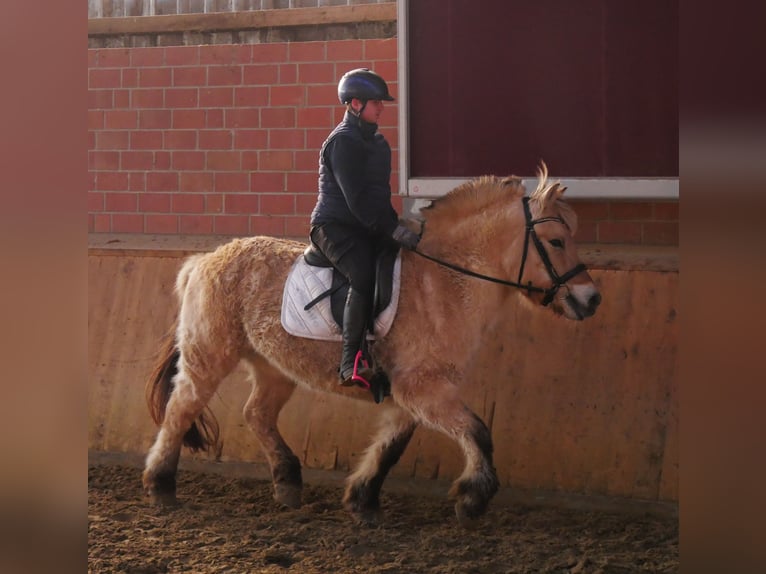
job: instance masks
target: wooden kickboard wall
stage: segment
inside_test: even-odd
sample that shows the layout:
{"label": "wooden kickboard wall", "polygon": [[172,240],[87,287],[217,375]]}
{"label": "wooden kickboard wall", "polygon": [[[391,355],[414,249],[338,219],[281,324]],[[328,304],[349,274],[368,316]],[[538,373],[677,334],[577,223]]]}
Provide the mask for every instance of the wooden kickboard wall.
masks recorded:
{"label": "wooden kickboard wall", "polygon": [[[676,271],[596,270],[591,272],[602,290],[603,303],[596,316],[579,324],[513,302],[501,310],[507,318],[500,328],[486,334],[486,344],[471,369],[473,382],[462,391],[465,401],[491,428],[495,449],[495,463],[502,485],[518,488],[678,502],[678,396],[679,276]],[[143,389],[162,338],[172,323],[176,307],[172,286],[184,253],[93,252],[89,257],[89,450],[145,454],[157,433],[146,407]],[[323,395],[299,388],[283,410],[279,422],[282,435],[307,468],[345,470],[352,468],[375,430],[376,405],[334,395]],[[220,460],[265,462],[258,443],[247,427],[241,411],[250,389],[243,367],[238,369],[224,381],[211,405],[220,422],[223,445]],[[420,428],[391,475],[450,480],[462,473],[463,457],[454,442],[433,431]]]}

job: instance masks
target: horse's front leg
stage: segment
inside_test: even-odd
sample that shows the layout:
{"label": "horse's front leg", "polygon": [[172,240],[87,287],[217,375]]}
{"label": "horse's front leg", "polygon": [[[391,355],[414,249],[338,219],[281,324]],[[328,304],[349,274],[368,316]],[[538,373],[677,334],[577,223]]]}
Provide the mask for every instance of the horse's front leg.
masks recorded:
{"label": "horse's front leg", "polygon": [[398,384],[392,382],[393,399],[400,405],[408,410],[425,426],[440,431],[456,441],[464,453],[465,465],[463,472],[454,482],[448,495],[456,500],[455,509],[458,520],[464,526],[469,526],[486,511],[490,500],[497,492],[499,483],[493,461],[493,445],[489,430],[482,420],[458,398],[457,387],[444,373],[450,373],[449,368],[442,372],[432,370],[412,373],[405,382]]}
{"label": "horse's front leg", "polygon": [[366,449],[356,470],[347,479],[347,485],[343,500],[345,508],[352,513],[359,522],[369,525],[376,525],[380,518],[380,492],[384,481],[389,471],[397,462],[409,443],[417,425],[410,414],[398,408],[392,408],[385,413],[381,419],[379,429],[371,445]]}
{"label": "horse's front leg", "polygon": [[282,408],[294,392],[295,383],[269,364],[262,356],[252,356],[247,362],[251,368],[252,382],[252,391],[244,409],[244,415],[250,427],[260,442],[270,467],[274,489],[274,499],[279,503],[291,508],[301,507],[302,482],[301,463],[283,439],[277,427],[277,419]]}

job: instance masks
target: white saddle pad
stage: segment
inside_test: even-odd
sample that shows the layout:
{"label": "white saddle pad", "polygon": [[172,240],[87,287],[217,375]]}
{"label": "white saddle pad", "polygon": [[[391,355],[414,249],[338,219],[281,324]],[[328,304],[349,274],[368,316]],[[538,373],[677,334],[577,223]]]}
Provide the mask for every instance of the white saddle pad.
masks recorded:
{"label": "white saddle pad", "polygon": [[[337,341],[342,340],[342,331],[333,318],[331,310],[330,297],[325,297],[307,311],[303,308],[322,293],[331,288],[333,268],[318,267],[307,265],[302,254],[296,260],[289,273],[284,287],[281,314],[281,321],[285,330],[292,335],[313,339]],[[378,316],[375,321],[374,336],[368,333],[368,339],[380,338],[387,334],[391,326],[397,309],[400,286],[401,254],[398,254],[394,266],[391,302]]]}

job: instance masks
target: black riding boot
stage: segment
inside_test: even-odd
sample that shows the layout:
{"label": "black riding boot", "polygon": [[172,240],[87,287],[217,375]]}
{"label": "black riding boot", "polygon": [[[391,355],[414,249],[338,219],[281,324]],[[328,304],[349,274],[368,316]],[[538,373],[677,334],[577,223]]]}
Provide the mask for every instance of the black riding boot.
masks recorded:
{"label": "black riding boot", "polygon": [[[339,372],[342,386],[353,386],[357,384],[352,378],[356,356],[361,347],[362,341],[366,334],[366,328],[370,313],[368,297],[353,288],[349,288],[344,310],[342,344],[342,355]],[[360,362],[356,374],[369,382],[373,374],[372,369],[364,367]]]}

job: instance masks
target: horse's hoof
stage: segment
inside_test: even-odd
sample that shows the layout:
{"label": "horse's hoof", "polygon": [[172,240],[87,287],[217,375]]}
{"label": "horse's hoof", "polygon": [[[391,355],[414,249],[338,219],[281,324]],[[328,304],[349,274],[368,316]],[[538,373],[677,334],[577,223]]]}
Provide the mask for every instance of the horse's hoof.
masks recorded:
{"label": "horse's hoof", "polygon": [[352,514],[355,523],[361,526],[373,528],[379,526],[382,521],[382,512],[378,509],[373,510],[355,511]]}
{"label": "horse's hoof", "polygon": [[459,502],[455,504],[455,511],[459,525],[463,528],[469,530],[473,530],[477,528],[479,524],[479,515],[476,515],[475,512],[469,512],[464,504]]}
{"label": "horse's hoof", "polygon": [[302,505],[301,497],[302,489],[300,486],[285,484],[274,484],[274,500],[280,504],[292,509],[299,509]]}
{"label": "horse's hoof", "polygon": [[152,504],[157,507],[170,509],[179,506],[179,503],[174,492],[165,492],[149,491],[148,495]]}

